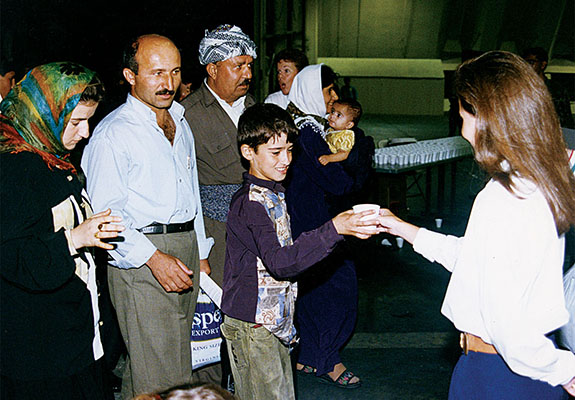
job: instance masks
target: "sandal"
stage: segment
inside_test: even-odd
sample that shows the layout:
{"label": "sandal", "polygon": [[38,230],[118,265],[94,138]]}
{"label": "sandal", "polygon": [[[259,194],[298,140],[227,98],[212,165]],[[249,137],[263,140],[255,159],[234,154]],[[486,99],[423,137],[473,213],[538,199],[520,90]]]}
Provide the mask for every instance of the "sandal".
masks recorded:
{"label": "sandal", "polygon": [[297,369],[297,372],[303,373],[307,375],[311,374],[315,374],[316,370],[316,369],[308,365],[304,365],[302,369]]}
{"label": "sandal", "polygon": [[360,387],[363,382],[360,380],[354,383],[350,383],[351,379],[356,376],[354,373],[346,369],[335,381],[326,373],[326,374],[319,376],[320,382],[334,386],[347,389],[352,389]]}

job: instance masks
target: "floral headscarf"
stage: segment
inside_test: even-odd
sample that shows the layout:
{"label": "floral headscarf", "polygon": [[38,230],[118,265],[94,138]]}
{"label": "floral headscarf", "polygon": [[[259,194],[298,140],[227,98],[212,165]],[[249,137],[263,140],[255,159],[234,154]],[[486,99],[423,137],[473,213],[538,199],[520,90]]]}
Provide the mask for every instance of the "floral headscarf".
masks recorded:
{"label": "floral headscarf", "polygon": [[59,62],[38,66],[29,71],[23,79],[17,84],[0,104],[0,153],[17,153],[25,151],[36,153],[40,155],[50,168],[57,168],[74,170],[74,166],[63,158],[70,152],[62,144],[62,136],[73,111],[78,104],[82,93],[95,76],[94,72],[80,65],[68,62]]}

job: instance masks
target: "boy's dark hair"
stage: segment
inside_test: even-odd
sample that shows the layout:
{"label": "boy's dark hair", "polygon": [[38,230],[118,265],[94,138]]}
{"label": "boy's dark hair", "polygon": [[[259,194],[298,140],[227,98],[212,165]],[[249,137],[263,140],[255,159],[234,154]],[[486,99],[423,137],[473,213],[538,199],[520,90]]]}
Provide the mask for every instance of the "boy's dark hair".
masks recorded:
{"label": "boy's dark hair", "polygon": [[274,68],[282,60],[293,62],[298,72],[304,68],[309,65],[308,59],[304,52],[298,49],[284,49],[277,53],[277,54],[274,58],[274,62],[273,64]]}
{"label": "boy's dark hair", "polygon": [[284,132],[287,136],[287,142],[294,143],[297,138],[298,131],[291,116],[287,111],[276,105],[265,103],[258,103],[246,109],[239,119],[238,128],[238,134],[237,138],[239,147],[245,144],[252,148],[257,152],[257,147],[268,142],[273,137],[278,137]]}
{"label": "boy's dark hair", "polygon": [[90,102],[100,103],[104,96],[105,91],[103,83],[97,74],[92,77],[92,79],[88,86],[86,87],[82,93],[79,102],[92,103]]}
{"label": "boy's dark hair", "polygon": [[357,100],[351,99],[339,99],[334,102],[334,104],[339,104],[347,107],[352,117],[352,121],[356,127],[363,113],[361,104]]}

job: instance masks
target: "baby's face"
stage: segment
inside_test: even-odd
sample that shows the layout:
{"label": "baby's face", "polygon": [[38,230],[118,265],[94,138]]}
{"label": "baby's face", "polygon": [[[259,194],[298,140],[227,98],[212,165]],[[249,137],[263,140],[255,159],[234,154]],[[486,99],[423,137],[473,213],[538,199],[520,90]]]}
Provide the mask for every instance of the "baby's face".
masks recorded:
{"label": "baby's face", "polygon": [[334,103],[332,107],[328,119],[329,126],[335,130],[342,130],[351,129],[354,125],[352,120],[352,116],[347,106],[338,103]]}

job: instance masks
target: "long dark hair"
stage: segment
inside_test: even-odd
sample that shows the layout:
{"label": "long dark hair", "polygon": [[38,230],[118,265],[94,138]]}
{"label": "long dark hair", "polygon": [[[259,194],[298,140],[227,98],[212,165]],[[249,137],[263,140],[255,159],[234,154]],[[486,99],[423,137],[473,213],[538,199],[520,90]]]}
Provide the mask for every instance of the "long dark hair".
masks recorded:
{"label": "long dark hair", "polygon": [[337,87],[337,81],[338,77],[336,73],[334,72],[332,68],[324,64],[322,65],[321,66],[321,78],[322,88],[325,88],[332,84],[336,85]]}
{"label": "long dark hair", "polygon": [[525,61],[518,56],[508,52],[492,51],[465,62],[456,70],[455,89],[462,108],[476,117],[475,148],[475,157],[480,166],[495,180],[499,182],[509,191],[515,194],[513,188],[513,178],[520,176],[533,181],[543,193],[553,214],[558,233],[561,234],[569,230],[569,226],[575,223],[575,179],[570,170],[566,149],[558,119],[548,90],[544,82]]}

